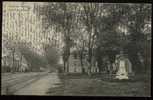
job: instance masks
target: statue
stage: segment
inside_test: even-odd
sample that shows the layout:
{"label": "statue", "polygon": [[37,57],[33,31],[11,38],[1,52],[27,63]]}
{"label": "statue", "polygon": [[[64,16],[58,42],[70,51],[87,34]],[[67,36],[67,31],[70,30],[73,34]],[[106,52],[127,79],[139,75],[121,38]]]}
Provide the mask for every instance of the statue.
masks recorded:
{"label": "statue", "polygon": [[116,57],[115,64],[117,68],[117,70],[115,78],[120,80],[123,79],[129,79],[129,76],[132,72],[132,65],[127,56],[125,55],[121,52],[119,56],[118,54]]}

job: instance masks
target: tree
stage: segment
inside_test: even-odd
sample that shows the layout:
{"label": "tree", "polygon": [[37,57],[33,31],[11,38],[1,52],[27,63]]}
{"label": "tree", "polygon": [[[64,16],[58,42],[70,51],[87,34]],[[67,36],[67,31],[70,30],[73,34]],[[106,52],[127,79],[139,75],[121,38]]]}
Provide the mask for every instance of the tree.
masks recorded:
{"label": "tree", "polygon": [[[151,16],[151,7],[150,5],[140,4],[104,4],[102,8],[106,13],[107,14],[103,13],[103,16],[100,16],[97,20],[97,22],[100,22],[96,24],[97,26],[97,33],[99,34],[96,34],[97,40],[96,44],[97,46],[97,55],[98,59],[100,59],[102,58],[98,55],[103,55],[109,56],[111,62],[115,61],[114,60],[115,55],[121,50],[124,50],[125,53],[128,53],[130,59],[135,68],[133,69],[136,71],[136,68],[141,65],[139,63],[137,66],[138,61],[135,60],[138,60],[137,52],[143,52],[143,50],[144,46],[142,45],[144,41],[144,37],[145,37],[143,30],[144,30],[144,24],[145,26],[147,21],[148,23]],[[121,26],[120,30],[117,29]],[[103,60],[99,60],[100,63]]]}
{"label": "tree", "polygon": [[36,52],[32,50],[30,44],[29,44],[25,42],[20,42],[18,45],[19,49],[21,53],[28,63],[28,65],[32,72],[33,71],[39,71],[40,69],[40,67],[45,67],[47,64],[46,60],[45,62],[45,57],[36,53]]}
{"label": "tree", "polygon": [[87,43],[88,43],[88,39],[87,38],[88,34],[87,31],[83,30],[84,28],[81,24],[81,23],[77,26],[81,26],[76,28],[78,29],[75,30],[77,30],[75,34],[75,36],[73,36],[74,40],[73,38],[74,42],[74,43],[73,47],[77,49],[76,50],[80,60],[82,71],[82,73],[85,73],[85,69],[84,69],[86,65],[84,65],[84,61],[83,61],[85,58],[86,52],[86,48],[88,48]]}
{"label": "tree", "polygon": [[128,19],[128,23],[127,25],[129,29],[130,34],[131,33],[129,37],[130,41],[131,42],[127,45],[129,57],[131,61],[134,66],[134,70],[137,72],[145,71],[144,70],[145,66],[141,66],[140,59],[139,61],[138,56],[137,54],[139,53],[144,57],[146,47],[143,44],[147,45],[144,42],[146,41],[145,34],[144,29],[145,31],[145,26],[151,22],[151,5],[147,4],[136,4],[134,5],[130,5],[130,8],[132,13],[129,14]]}
{"label": "tree", "polygon": [[45,48],[44,52],[45,50],[45,56],[47,59],[47,61],[51,67],[52,67],[52,66],[56,68],[59,60],[59,56],[58,52],[56,48],[48,45],[45,45],[44,50]]}
{"label": "tree", "polygon": [[[41,15],[45,15],[46,22],[50,23],[44,27],[51,27],[57,32],[61,32],[63,35],[64,46],[63,49],[64,67],[66,72],[68,72],[68,61],[70,53],[70,48],[74,45],[78,49],[80,56],[80,61],[82,64],[83,53],[87,46],[88,56],[88,60],[90,64],[89,68],[89,72],[90,70],[92,65],[92,61],[94,57],[98,63],[99,69],[101,69],[101,65],[103,64],[102,59],[108,56],[109,60],[113,63],[115,59],[115,55],[119,53],[120,50],[124,50],[124,52],[128,54],[131,61],[133,65],[137,64],[138,61],[134,61],[138,59],[137,53],[141,52],[142,55],[144,55],[144,47],[143,45],[145,40],[145,36],[144,31],[146,23],[150,22],[151,16],[151,6],[147,4],[111,4],[89,3],[84,3],[80,4],[68,3],[70,4],[62,3],[48,3],[42,7],[44,11],[38,11],[40,16]],[[136,65],[135,68],[138,68],[139,65]],[[79,41],[79,44],[74,42]],[[83,33],[85,33],[85,36],[83,36]]]}
{"label": "tree", "polygon": [[100,7],[99,4],[95,3],[90,3],[86,4],[85,3],[81,4],[83,9],[82,12],[83,13],[81,17],[82,17],[81,20],[82,18],[81,22],[82,21],[86,27],[86,29],[88,33],[88,60],[90,65],[89,68],[89,75],[91,72],[92,63],[93,53],[93,49],[95,40],[96,28],[96,17],[99,16],[99,10],[100,12],[99,7]]}
{"label": "tree", "polygon": [[98,63],[99,68],[101,71],[102,60],[104,56],[108,55],[111,61],[113,60],[111,59],[113,54],[112,55],[113,50],[112,47],[113,49],[116,45],[117,39],[117,35],[115,31],[115,30],[117,23],[119,20],[118,16],[114,16],[115,14],[118,15],[117,12],[114,11],[115,6],[114,6],[110,4],[90,4],[89,3],[88,8],[86,4],[86,6],[84,6],[84,10],[86,11],[86,15],[89,17],[86,17],[86,26],[88,26],[88,29],[86,30],[90,31],[89,36],[89,44],[91,44],[91,46],[89,46],[89,54],[91,57],[89,57],[91,62],[92,57],[92,56],[96,56],[95,57]]}
{"label": "tree", "polygon": [[[63,39],[65,45],[64,45],[63,49],[64,53],[63,52],[64,67],[65,71],[69,72],[68,71],[69,67],[69,58],[70,54],[71,42],[72,41],[70,37],[73,30],[74,29],[73,24],[75,17],[72,13],[73,10],[75,10],[75,4],[67,5],[69,4],[63,3],[47,3],[46,5],[42,7],[43,11],[42,12],[38,11],[38,14],[46,16],[46,21],[44,21],[50,23],[44,28],[52,27],[56,32],[60,32],[63,33],[64,38]],[[44,12],[46,13],[43,13]]]}

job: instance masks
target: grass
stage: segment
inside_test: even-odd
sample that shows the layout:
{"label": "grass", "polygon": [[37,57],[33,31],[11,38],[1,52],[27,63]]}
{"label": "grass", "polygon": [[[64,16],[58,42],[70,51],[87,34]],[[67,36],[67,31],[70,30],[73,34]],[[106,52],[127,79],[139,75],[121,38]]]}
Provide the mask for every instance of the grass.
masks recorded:
{"label": "grass", "polygon": [[151,84],[150,79],[151,79],[149,74],[139,74],[135,76],[133,81],[123,81],[111,80],[109,79],[107,74],[96,74],[90,77],[86,75],[80,74],[69,74],[64,76],[63,74],[59,75],[62,80],[62,84],[57,84],[60,86],[55,88],[50,88],[50,90],[48,92],[49,95],[59,95],[76,96],[138,96],[143,97],[150,96],[151,94]]}

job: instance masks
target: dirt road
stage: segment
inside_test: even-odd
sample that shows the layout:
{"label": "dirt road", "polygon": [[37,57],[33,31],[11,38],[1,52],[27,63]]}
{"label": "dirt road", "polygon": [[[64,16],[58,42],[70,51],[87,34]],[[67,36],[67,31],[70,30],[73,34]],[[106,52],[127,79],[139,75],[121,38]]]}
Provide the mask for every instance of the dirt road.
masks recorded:
{"label": "dirt road", "polygon": [[55,84],[61,83],[60,82],[60,80],[57,74],[58,73],[47,73],[49,74],[45,76],[36,81],[25,87],[14,93],[14,95],[47,95],[48,89],[52,87],[57,87],[59,86]]}

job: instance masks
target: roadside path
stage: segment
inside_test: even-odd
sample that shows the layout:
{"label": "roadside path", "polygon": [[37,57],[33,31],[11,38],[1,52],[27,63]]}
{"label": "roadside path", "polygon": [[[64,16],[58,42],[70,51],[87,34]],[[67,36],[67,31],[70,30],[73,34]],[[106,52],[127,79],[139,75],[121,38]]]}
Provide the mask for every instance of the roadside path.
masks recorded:
{"label": "roadside path", "polygon": [[55,84],[61,83],[60,82],[60,80],[57,74],[58,73],[47,73],[49,74],[45,76],[40,78],[40,79],[36,81],[25,87],[14,93],[14,95],[47,95],[48,89],[50,88],[57,87],[59,86]]}

